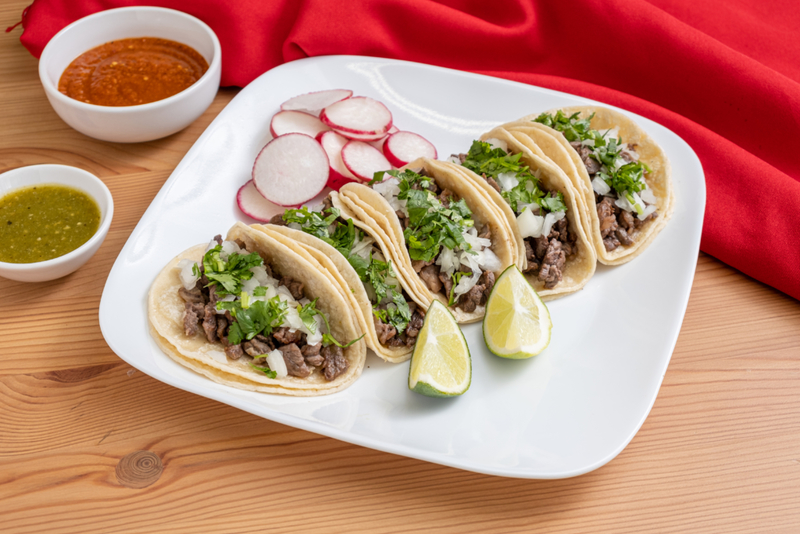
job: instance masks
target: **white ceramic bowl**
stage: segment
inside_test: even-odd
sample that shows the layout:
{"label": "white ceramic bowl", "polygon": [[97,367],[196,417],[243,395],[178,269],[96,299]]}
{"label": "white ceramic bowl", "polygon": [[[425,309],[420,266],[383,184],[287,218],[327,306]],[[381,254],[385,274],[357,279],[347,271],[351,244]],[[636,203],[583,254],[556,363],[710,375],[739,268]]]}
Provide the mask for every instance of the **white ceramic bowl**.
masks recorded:
{"label": "white ceramic bowl", "polygon": [[[111,142],[142,142],[165,137],[183,129],[200,116],[212,102],[218,89],[221,71],[221,50],[219,40],[209,26],[193,16],[174,10],[156,7],[126,7],[99,12],[78,20],[63,29],[50,40],[40,58],[39,75],[47,96],[56,113],[69,125],[87,136]],[[58,91],[58,82],[64,70],[79,55],[95,47],[114,40],[137,37],[152,37],[172,40],[191,46],[207,60],[210,68],[196,83],[174,96],[155,102],[133,106],[117,107],[93,105],[70,98]]]}
{"label": "white ceramic bowl", "polygon": [[0,198],[10,191],[23,187],[44,184],[56,184],[69,186],[81,190],[93,198],[100,208],[101,216],[98,230],[88,241],[73,251],[59,257],[39,262],[23,264],[0,262],[0,277],[26,282],[38,282],[56,279],[72,273],[88,261],[96,252],[102,244],[108,232],[112,220],[114,208],[112,196],[103,182],[89,172],[74,167],[62,165],[34,165],[16,169],[0,174]]}

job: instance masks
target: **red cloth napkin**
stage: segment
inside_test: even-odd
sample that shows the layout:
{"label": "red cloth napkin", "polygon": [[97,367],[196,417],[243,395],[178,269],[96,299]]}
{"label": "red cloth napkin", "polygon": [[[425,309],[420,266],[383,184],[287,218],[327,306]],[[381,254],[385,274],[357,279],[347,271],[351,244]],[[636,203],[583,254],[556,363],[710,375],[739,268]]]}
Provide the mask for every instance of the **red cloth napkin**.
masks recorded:
{"label": "red cloth napkin", "polygon": [[[800,300],[800,156],[795,148],[800,138],[800,6],[793,0],[754,2],[747,0],[441,0],[269,0],[157,0],[144,3],[182,10],[203,20],[213,28],[222,42],[222,85],[244,86],[260,74],[284,62],[310,56],[352,54],[403,59],[493,75],[589,97],[639,113],[670,128],[687,141],[700,157],[706,174],[708,198],[701,248],[707,253]],[[25,14],[22,42],[37,58],[50,38],[65,25],[83,16],[107,8],[141,4],[132,0],[35,0]]]}

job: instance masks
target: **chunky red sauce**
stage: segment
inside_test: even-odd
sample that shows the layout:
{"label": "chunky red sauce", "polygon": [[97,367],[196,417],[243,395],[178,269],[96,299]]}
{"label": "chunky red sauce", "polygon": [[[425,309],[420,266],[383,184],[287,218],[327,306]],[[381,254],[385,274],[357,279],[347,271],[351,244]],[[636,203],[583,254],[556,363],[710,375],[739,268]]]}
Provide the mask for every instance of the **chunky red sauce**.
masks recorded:
{"label": "chunky red sauce", "polygon": [[184,90],[201,78],[208,68],[208,63],[199,53],[189,46],[166,39],[144,37],[112,41],[91,49],[78,57],[64,70],[59,82],[59,92],[82,102],[105,106],[127,106],[138,105],[165,99]]}

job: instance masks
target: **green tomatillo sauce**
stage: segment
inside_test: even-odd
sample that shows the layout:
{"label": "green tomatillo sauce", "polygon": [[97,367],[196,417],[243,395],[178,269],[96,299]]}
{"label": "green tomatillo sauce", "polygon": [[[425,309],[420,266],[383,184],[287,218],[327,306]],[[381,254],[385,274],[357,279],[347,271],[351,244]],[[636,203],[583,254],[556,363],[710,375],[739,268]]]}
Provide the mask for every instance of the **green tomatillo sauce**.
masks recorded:
{"label": "green tomatillo sauce", "polygon": [[31,263],[43,261],[61,256],[78,248],[92,237],[98,229],[101,215],[97,203],[86,193],[70,187],[52,184],[42,184],[21,188],[10,192],[0,198],[0,261],[10,263]]}

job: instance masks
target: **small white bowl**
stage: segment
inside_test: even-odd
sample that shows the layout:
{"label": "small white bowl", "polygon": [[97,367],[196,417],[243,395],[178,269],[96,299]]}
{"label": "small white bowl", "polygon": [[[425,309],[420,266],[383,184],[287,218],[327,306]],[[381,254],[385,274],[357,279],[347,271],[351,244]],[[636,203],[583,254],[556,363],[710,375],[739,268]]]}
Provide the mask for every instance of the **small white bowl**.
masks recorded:
{"label": "small white bowl", "polygon": [[108,232],[112,220],[114,208],[112,196],[103,182],[89,172],[74,167],[62,165],[33,165],[8,171],[0,175],[0,197],[15,189],[41,184],[55,184],[69,186],[84,192],[94,199],[100,209],[101,216],[98,230],[87,242],[71,252],[53,259],[32,263],[12,263],[0,262],[0,277],[26,282],[38,282],[57,279],[72,273],[88,261],[96,252],[102,244]]}
{"label": "small white bowl", "polygon": [[[143,142],[165,137],[183,129],[199,117],[213,101],[219,86],[221,71],[221,50],[218,38],[210,27],[195,17],[175,10],[156,7],[125,7],[98,12],[78,20],[63,29],[50,40],[40,58],[39,75],[47,96],[54,110],[68,125],[88,136],[102,140],[116,142]],[[209,69],[196,83],[178,94],[159,101],[135,106],[114,107],[89,104],[70,98],[58,91],[58,82],[63,72],[72,61],[84,52],[110,41],[137,37],[152,37],[173,40],[192,47],[208,61]]]}

